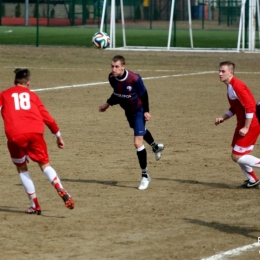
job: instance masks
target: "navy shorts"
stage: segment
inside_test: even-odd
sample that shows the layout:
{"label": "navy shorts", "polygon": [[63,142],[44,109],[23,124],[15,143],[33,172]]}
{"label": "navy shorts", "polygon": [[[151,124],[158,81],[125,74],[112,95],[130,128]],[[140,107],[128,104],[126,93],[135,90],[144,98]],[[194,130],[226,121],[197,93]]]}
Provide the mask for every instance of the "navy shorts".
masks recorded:
{"label": "navy shorts", "polygon": [[129,123],[129,126],[134,129],[134,136],[144,136],[146,132],[145,122],[146,123],[144,116],[144,112],[143,108],[140,108],[137,112],[133,113],[125,111],[125,114]]}

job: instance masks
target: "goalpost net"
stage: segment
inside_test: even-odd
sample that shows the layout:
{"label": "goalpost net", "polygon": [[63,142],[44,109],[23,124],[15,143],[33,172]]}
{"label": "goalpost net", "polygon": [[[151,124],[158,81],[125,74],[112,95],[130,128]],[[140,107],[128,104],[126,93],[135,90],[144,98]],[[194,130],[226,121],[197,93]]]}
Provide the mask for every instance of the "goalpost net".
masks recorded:
{"label": "goalpost net", "polygon": [[150,0],[134,1],[134,6],[130,0],[104,0],[102,15],[100,26],[101,31],[105,30],[109,33],[111,40],[110,49],[139,50],[175,51],[228,52],[260,52],[260,37],[259,24],[260,26],[259,4],[260,0],[187,0],[183,1],[177,0]]}

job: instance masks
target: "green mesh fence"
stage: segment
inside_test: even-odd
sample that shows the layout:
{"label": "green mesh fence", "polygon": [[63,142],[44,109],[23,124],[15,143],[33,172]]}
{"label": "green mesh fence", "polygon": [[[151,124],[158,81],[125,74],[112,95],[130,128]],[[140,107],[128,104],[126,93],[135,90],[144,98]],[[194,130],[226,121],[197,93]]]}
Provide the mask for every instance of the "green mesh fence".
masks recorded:
{"label": "green mesh fence", "polygon": [[[0,0],[1,11],[0,14],[0,44],[24,44],[35,45],[37,41],[41,45],[57,45],[80,46],[92,47],[91,38],[94,33],[99,30],[103,7],[103,0],[30,0],[28,5],[26,5],[26,0],[18,1],[6,0]],[[223,0],[215,1],[191,0],[191,10],[192,26],[194,41],[194,47],[235,48],[237,44],[237,39],[239,27],[241,4],[241,0]],[[168,0],[150,0],[148,6],[145,6],[144,1],[138,0],[124,0],[124,5],[123,9],[124,13],[127,45],[155,46],[167,46],[170,14],[172,1]],[[177,47],[190,47],[188,16],[188,1],[176,0],[173,23],[172,46]],[[122,46],[122,23],[120,1],[116,0],[116,28],[117,46]],[[104,30],[109,34],[111,1],[107,1]],[[248,25],[248,1],[246,7],[246,28]],[[256,36],[256,45],[259,49],[259,38]],[[223,40],[223,35],[227,35],[229,40]],[[258,32],[258,20],[256,16],[256,27]]]}

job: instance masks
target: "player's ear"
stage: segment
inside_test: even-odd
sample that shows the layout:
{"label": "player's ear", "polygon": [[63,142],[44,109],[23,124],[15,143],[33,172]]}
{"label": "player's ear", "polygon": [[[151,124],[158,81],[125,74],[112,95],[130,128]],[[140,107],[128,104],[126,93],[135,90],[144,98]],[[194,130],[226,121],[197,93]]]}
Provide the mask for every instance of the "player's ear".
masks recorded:
{"label": "player's ear", "polygon": [[28,81],[26,85],[28,88],[30,85],[30,81]]}

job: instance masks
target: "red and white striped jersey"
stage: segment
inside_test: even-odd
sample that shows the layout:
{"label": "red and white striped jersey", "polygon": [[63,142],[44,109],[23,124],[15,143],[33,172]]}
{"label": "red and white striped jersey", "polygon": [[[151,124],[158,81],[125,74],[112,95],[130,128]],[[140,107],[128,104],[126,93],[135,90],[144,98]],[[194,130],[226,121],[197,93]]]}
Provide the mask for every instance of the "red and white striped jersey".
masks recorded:
{"label": "red and white striped jersey", "polygon": [[245,83],[244,83],[240,80],[234,77],[233,77],[229,83],[227,87],[227,94],[230,105],[229,112],[228,110],[227,114],[231,115],[229,116],[236,115],[237,119],[237,126],[242,128],[245,124],[245,119],[248,118],[252,118],[251,126],[254,126],[259,124],[256,116],[256,102],[254,97],[252,93]]}

